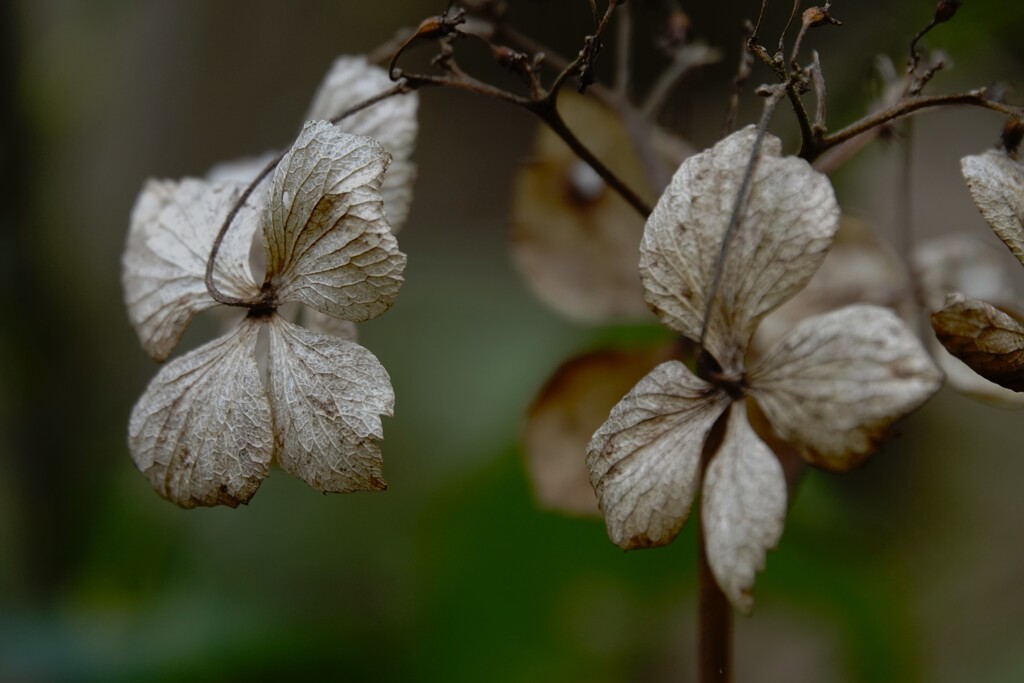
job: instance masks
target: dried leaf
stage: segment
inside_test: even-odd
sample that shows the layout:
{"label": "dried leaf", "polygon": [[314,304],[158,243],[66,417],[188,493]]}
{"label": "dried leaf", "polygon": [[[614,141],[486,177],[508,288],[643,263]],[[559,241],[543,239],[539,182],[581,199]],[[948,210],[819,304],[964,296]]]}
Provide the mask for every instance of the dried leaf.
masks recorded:
{"label": "dried leaf", "polygon": [[[165,360],[174,349],[195,313],[216,305],[207,292],[205,281],[206,263],[216,235],[223,221],[241,193],[240,188],[233,184],[213,184],[194,179],[186,179],[180,182],[151,180],[146,183],[133,208],[125,252],[122,261],[122,283],[129,317],[144,349],[157,361]],[[240,212],[220,249],[214,272],[215,282],[220,290],[231,296],[248,297],[259,293],[249,268],[249,253],[257,224],[255,211],[248,206]]]}
{"label": "dried leaf", "polygon": [[267,247],[268,275],[280,301],[298,300],[326,314],[356,322],[374,318],[390,308],[399,290],[406,258],[399,250],[382,212],[379,186],[389,158],[378,143],[368,138],[347,135],[324,121],[307,124],[293,147],[280,163],[274,177],[268,209],[264,215],[264,231]]}
{"label": "dried leaf", "polygon": [[755,399],[779,436],[799,447],[808,462],[833,470],[849,470],[870,455],[895,421],[913,411],[938,390],[943,378],[915,336],[891,310],[869,305],[856,305],[804,320],[748,374],[749,394]]}
{"label": "dried leaf", "polygon": [[728,397],[696,377],[682,362],[670,361],[658,366],[635,386],[613,409],[607,420],[594,435],[587,449],[587,465],[611,541],[626,549],[663,545],[672,541],[686,521],[697,486],[702,449],[708,434],[728,403]]}
{"label": "dried leaf", "polygon": [[[918,247],[914,256],[917,277],[927,310],[938,311],[944,307],[948,293],[956,291],[971,297],[994,303],[999,308],[1010,309],[1005,297],[1015,290],[1004,265],[1011,262],[1007,254],[976,239],[958,236],[951,236],[930,241]],[[972,370],[965,363],[948,352],[933,335],[928,335],[925,341],[936,362],[946,377],[947,383],[957,390],[989,403],[1008,408],[1024,407],[1024,395],[991,382]]]}
{"label": "dried leaf", "polygon": [[[410,159],[414,149],[418,127],[417,118],[418,94],[413,92],[391,98],[347,117],[339,123],[338,127],[348,133],[372,138],[378,141],[392,157],[392,163],[381,185],[385,212],[392,230],[396,232],[404,225],[410,208],[417,167]],[[358,104],[389,89],[394,85],[385,69],[369,63],[364,56],[343,56],[336,59],[319,87],[307,116],[307,120],[331,119]]]}
{"label": "dried leaf", "polygon": [[722,444],[709,463],[704,479],[701,514],[706,543],[708,561],[718,583],[732,604],[742,612],[749,613],[753,606],[753,589],[756,573],[764,568],[766,552],[775,547],[781,537],[784,525],[787,499],[785,477],[779,461],[765,443],[755,434],[748,421],[743,402],[731,406]]}
{"label": "dried leaf", "polygon": [[573,359],[559,367],[540,392],[527,413],[523,436],[528,469],[538,503],[543,507],[578,515],[598,515],[598,507],[586,462],[587,445],[592,435],[602,424],[615,404],[641,379],[657,365],[671,357],[671,346],[660,345],[653,347],[598,350]]}
{"label": "dried leaf", "polygon": [[[705,346],[726,371],[738,372],[752,333],[760,319],[803,287],[819,267],[839,226],[839,210],[829,179],[811,168],[805,161],[792,157],[781,157],[781,141],[768,134],[753,178],[745,212],[724,260],[720,288],[712,309]],[[647,301],[663,322],[691,339],[699,340],[705,305],[723,240],[750,156],[757,130],[750,126],[720,141],[714,148],[684,161],[647,222],[641,247],[640,271]]]}
{"label": "dried leaf", "polygon": [[269,470],[273,446],[270,409],[257,366],[255,352],[259,324],[246,320],[232,333],[211,342],[167,364],[155,377],[132,411],[129,427],[129,446],[137,467],[145,474],[159,494],[184,508],[225,504],[233,507],[250,499]]}
{"label": "dried leaf", "polygon": [[999,385],[1018,392],[1024,391],[1024,327],[1016,319],[983,301],[966,297],[960,293],[949,294],[945,307],[931,316],[932,326],[939,340],[948,351],[961,360],[981,376]]}
{"label": "dried leaf", "polygon": [[[511,235],[513,260],[530,287],[545,304],[573,320],[595,323],[649,318],[649,312],[643,298],[637,266],[637,251],[643,229],[643,219],[558,137],[547,127],[539,128],[530,160],[517,175],[514,191]],[[575,132],[593,142],[594,154],[612,166],[629,186],[644,189],[648,184],[630,138],[616,114],[592,99],[566,93],[560,100],[560,112]]]}
{"label": "dried leaf", "polygon": [[378,441],[383,435],[380,415],[393,415],[394,395],[388,374],[373,354],[359,344],[309,331],[274,316],[270,321],[270,359],[268,373],[276,444],[276,458],[281,467],[323,492],[350,492],[360,490],[382,490],[387,487],[381,476],[382,461]]}
{"label": "dried leaf", "polygon": [[968,156],[962,159],[962,171],[975,203],[993,230],[1023,265],[1024,263],[1024,167],[1001,150],[991,150],[981,155]]}

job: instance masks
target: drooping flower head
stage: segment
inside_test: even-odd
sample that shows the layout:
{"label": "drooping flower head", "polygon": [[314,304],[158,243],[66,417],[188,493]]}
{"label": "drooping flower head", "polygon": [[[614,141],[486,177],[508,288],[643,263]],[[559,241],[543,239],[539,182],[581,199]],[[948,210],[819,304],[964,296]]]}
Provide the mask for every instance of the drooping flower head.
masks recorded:
{"label": "drooping flower head", "polygon": [[[703,341],[711,366],[698,377],[681,361],[664,362],[642,379],[616,406],[588,445],[587,464],[611,540],[626,549],[670,543],[685,523],[698,488],[702,488],[702,521],[710,567],[724,592],[738,609],[751,610],[754,577],[783,530],[787,495],[782,467],[774,453],[753,429],[747,415],[747,401],[755,401],[775,432],[812,464],[835,470],[850,469],[869,455],[894,421],[915,409],[940,386],[941,376],[914,336],[892,311],[877,306],[856,305],[803,320],[752,368],[746,365],[748,346],[761,319],[805,286],[824,259],[839,225],[839,210],[829,180],[800,159],[781,156],[781,142],[767,135],[746,198],[738,230],[720,262],[721,245],[755,144],[756,131],[750,126],[682,164],[648,220],[641,245],[640,271],[647,302],[667,327],[696,342]],[[721,421],[721,438],[710,454],[705,452],[712,429]],[[721,268],[720,287],[708,305],[716,268]]]}
{"label": "drooping flower head", "polygon": [[[384,216],[380,187],[391,157],[374,139],[350,135],[324,121],[308,124],[276,169],[268,189],[243,206],[221,247],[212,274],[218,291],[228,296],[256,303],[233,331],[166,364],[153,380],[131,413],[128,442],[135,462],[160,495],[182,506],[247,503],[274,461],[322,492],[384,489],[378,440],[382,435],[380,416],[392,414],[394,398],[388,375],[372,353],[354,342],[306,330],[286,321],[275,311],[282,303],[299,302],[323,314],[355,322],[377,317],[391,306],[400,288],[405,261]],[[129,314],[144,348],[157,360],[167,359],[196,313],[217,304],[204,284],[206,265],[217,231],[243,191],[243,185],[187,179],[179,182],[151,181],[145,186],[133,212],[123,265],[123,282]],[[262,234],[267,264],[263,285],[256,283],[249,266],[249,251],[255,234]],[[264,329],[270,338],[264,376],[257,358],[257,339]]]}

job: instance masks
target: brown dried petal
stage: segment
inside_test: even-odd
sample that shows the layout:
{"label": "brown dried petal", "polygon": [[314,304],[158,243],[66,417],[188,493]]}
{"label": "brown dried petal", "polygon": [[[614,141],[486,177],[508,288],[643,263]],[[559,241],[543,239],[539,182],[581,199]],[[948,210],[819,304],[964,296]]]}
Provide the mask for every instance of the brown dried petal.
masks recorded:
{"label": "brown dried petal", "polygon": [[949,294],[945,307],[931,316],[932,325],[939,340],[947,350],[984,378],[1017,392],[1024,391],[1024,327],[1017,320],[984,301],[969,298],[959,293]]}
{"label": "brown dried petal", "polygon": [[708,434],[727,404],[728,398],[695,376],[679,361],[670,361],[658,366],[635,386],[613,409],[607,420],[594,435],[587,449],[587,466],[611,540],[624,549],[664,545],[672,541],[687,520],[697,485],[702,450]]}
{"label": "brown dried petal", "polygon": [[298,300],[326,314],[357,322],[377,317],[391,306],[401,285],[406,258],[399,250],[382,212],[380,184],[389,157],[375,140],[346,134],[326,122],[308,123],[275,172],[268,208],[264,214],[264,233],[266,238],[268,271],[279,301]]}
{"label": "brown dried petal", "polygon": [[[411,202],[417,167],[410,159],[415,146],[418,127],[417,117],[418,93],[412,92],[391,98],[347,117],[338,124],[339,128],[351,134],[369,137],[379,141],[392,157],[392,163],[381,185],[385,212],[392,231],[397,232],[406,220]],[[306,118],[310,120],[331,119],[358,104],[393,87],[386,70],[370,63],[362,56],[343,56],[336,59],[318,89]]]}
{"label": "brown dried petal", "polygon": [[592,435],[602,424],[615,404],[639,381],[658,364],[670,358],[671,347],[663,346],[600,350],[572,359],[559,367],[540,392],[527,413],[523,437],[525,455],[536,498],[542,507],[578,515],[597,515],[599,511],[586,462],[587,445]]}
{"label": "brown dried petal", "polygon": [[885,437],[891,424],[916,409],[940,388],[942,376],[915,336],[891,310],[869,305],[855,305],[802,321],[748,376],[749,390],[780,437],[796,445],[808,462],[833,470],[847,470],[862,462]]}
{"label": "brown dried petal", "polygon": [[250,499],[268,473],[273,446],[269,403],[258,370],[255,353],[259,324],[246,320],[232,332],[168,363],[155,377],[132,411],[129,427],[129,446],[134,461],[160,495],[185,508],[223,504],[233,507]]}
{"label": "brown dried petal", "polygon": [[[832,242],[839,223],[839,210],[829,179],[811,168],[805,161],[792,157],[781,157],[781,141],[768,134],[755,172],[745,212],[724,260],[720,288],[711,312],[706,347],[727,372],[739,371],[750,337],[759,320],[802,288],[818,268]],[[714,148],[684,161],[647,222],[641,247],[640,271],[647,301],[663,322],[691,339],[699,340],[705,305],[723,240],[757,132],[751,126],[720,141]]]}
{"label": "brown dried petal", "polygon": [[387,372],[372,353],[356,343],[305,330],[276,316],[270,322],[270,359],[268,373],[276,443],[276,458],[281,467],[323,492],[343,492],[386,489],[381,475],[382,461],[378,442],[383,433],[380,415],[393,415],[394,395]]}
{"label": "brown dried petal", "polygon": [[718,583],[732,604],[742,612],[749,613],[753,606],[753,588],[757,572],[764,568],[766,553],[778,543],[784,527],[787,497],[785,476],[781,465],[772,451],[755,433],[749,423],[743,402],[731,406],[722,444],[711,460],[704,478],[701,514],[705,537],[708,561]]}
{"label": "brown dried petal", "polygon": [[[186,179],[179,182],[150,180],[146,183],[133,208],[125,252],[122,259],[122,283],[129,317],[144,349],[157,361],[165,360],[174,349],[194,315],[216,303],[208,294],[205,283],[206,263],[216,235],[223,221],[242,192],[236,184],[214,184],[194,179]],[[223,293],[237,297],[249,297],[259,292],[249,269],[249,252],[258,222],[254,209],[246,207],[239,213],[219,252],[214,273],[215,282]]]}
{"label": "brown dried petal", "polygon": [[1023,265],[1024,263],[1024,167],[1001,150],[991,150],[981,155],[968,156],[962,159],[962,171],[976,205],[994,231]]}
{"label": "brown dried petal", "polygon": [[[547,305],[572,319],[593,323],[646,318],[650,315],[643,299],[637,266],[637,251],[643,229],[643,219],[585,163],[581,161],[550,128],[542,127],[538,132],[531,157],[518,174],[514,188],[511,237],[514,262],[535,294]],[[646,188],[646,180],[630,138],[616,114],[594,100],[566,93],[560,100],[560,110],[572,129],[594,143],[593,153],[613,166],[627,184],[635,188]]]}

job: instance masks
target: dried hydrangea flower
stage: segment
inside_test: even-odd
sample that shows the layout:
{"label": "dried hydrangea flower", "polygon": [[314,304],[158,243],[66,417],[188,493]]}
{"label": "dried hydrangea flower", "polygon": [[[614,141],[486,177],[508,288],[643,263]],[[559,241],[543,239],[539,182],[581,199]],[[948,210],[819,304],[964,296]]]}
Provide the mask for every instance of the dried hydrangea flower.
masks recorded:
{"label": "dried hydrangea flower", "polygon": [[[895,420],[914,410],[938,389],[942,377],[912,333],[892,311],[872,305],[855,305],[803,320],[752,368],[746,368],[747,349],[760,320],[806,285],[826,255],[839,224],[839,210],[829,180],[800,159],[781,156],[781,142],[768,135],[751,182],[740,227],[720,264],[720,248],[757,134],[752,127],[736,133],[683,163],[648,220],[641,248],[640,268],[646,299],[664,323],[688,339],[700,341],[706,311],[710,311],[703,347],[712,357],[701,379],[681,362],[667,361],[653,370],[619,402],[588,445],[587,465],[611,539],[625,549],[662,545],[672,541],[686,521],[698,487],[702,487],[702,520],[709,564],[720,587],[739,610],[750,611],[755,575],[782,534],[787,498],[784,472],[775,454],[750,426],[746,402],[754,400],[777,435],[792,445],[808,462],[833,470],[849,470],[870,454]],[[709,307],[707,298],[716,267],[722,268],[721,287]],[[705,450],[711,430],[721,421],[721,438]]]}
{"label": "dried hydrangea flower", "polygon": [[[983,300],[969,297],[960,292],[952,292],[943,307],[931,316],[932,326],[939,340],[947,350],[987,380],[1017,392],[1024,392],[1024,324],[1014,315]],[[989,225],[1020,262],[1024,265],[1024,167],[1005,150],[990,150],[984,154],[965,157],[962,161],[962,171],[974,201]]]}
{"label": "dried hydrangea flower", "polygon": [[[327,122],[308,123],[275,172],[269,188],[244,205],[222,245],[212,275],[220,293],[254,303],[233,331],[170,362],[155,376],[131,413],[128,442],[134,461],[159,494],[183,507],[248,502],[274,461],[322,492],[384,489],[378,440],[382,435],[380,416],[392,414],[394,398],[388,375],[374,355],[356,343],[303,329],[284,320],[275,310],[283,303],[299,302],[330,316],[358,322],[378,316],[390,307],[400,289],[405,260],[384,217],[380,188],[390,157],[375,140],[343,133]],[[144,348],[159,361],[169,356],[195,313],[216,305],[204,282],[206,263],[219,228],[243,189],[237,184],[188,179],[179,182],[149,181],[135,204],[123,262],[123,283],[129,315]],[[249,249],[256,231],[263,232],[267,269],[263,286],[257,284],[249,268]],[[257,356],[257,339],[264,329],[270,337],[264,378]]]}

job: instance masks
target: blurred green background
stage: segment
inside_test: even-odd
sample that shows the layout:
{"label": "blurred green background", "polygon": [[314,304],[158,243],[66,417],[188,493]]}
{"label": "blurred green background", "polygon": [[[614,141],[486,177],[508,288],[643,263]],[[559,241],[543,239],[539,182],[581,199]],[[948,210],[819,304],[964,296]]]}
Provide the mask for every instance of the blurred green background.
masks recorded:
{"label": "blurred green background", "polygon": [[[523,413],[544,380],[562,361],[607,339],[610,331],[570,325],[533,299],[511,267],[505,246],[510,182],[535,125],[526,114],[458,92],[422,93],[416,200],[399,242],[409,258],[405,290],[389,314],[361,327],[361,340],[390,370],[398,397],[396,417],[385,422],[386,493],[322,497],[282,472],[273,472],[248,508],[181,511],[157,497],[134,467],[126,448],[126,416],[156,369],[139,348],[120,301],[119,263],[130,207],[145,178],[202,175],[212,164],[287,144],[332,58],[371,49],[445,6],[442,1],[230,0],[24,0],[0,4],[1,172],[5,320],[0,327],[0,666],[2,681],[259,680],[311,675],[355,681],[677,681],[693,679],[696,619],[693,528],[666,549],[624,554],[607,540],[601,521],[572,519],[536,509],[517,441]],[[797,496],[781,543],[758,582],[755,615],[736,620],[736,681],[1024,681],[1024,474],[1019,413],[996,410],[944,389],[866,468],[844,477],[810,473]],[[993,241],[958,176],[958,158],[991,145],[1002,123],[989,113],[960,111],[919,118],[912,204],[918,233],[964,232]],[[869,101],[872,57],[885,51],[901,62],[908,38],[930,17],[932,1],[833,3],[845,26],[807,40],[822,53],[836,123],[854,119]],[[958,67],[936,79],[935,93],[1021,78],[1022,4],[973,0],[928,42],[949,51]],[[758,3],[685,3],[697,35],[724,49],[725,62],[684,82],[668,111],[669,120],[703,147],[719,135],[743,17],[755,15]],[[837,177],[840,202],[890,232],[895,219],[899,149],[880,146],[866,152]],[[589,13],[583,0],[511,0],[512,22],[566,53],[576,50]],[[185,339],[192,347],[214,334],[213,322],[200,319]],[[766,36],[776,36],[789,3],[774,3]],[[639,85],[654,79],[658,64],[642,60]],[[748,95],[742,120],[752,121],[760,104]],[[793,141],[790,116],[773,127]]]}

